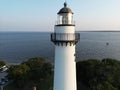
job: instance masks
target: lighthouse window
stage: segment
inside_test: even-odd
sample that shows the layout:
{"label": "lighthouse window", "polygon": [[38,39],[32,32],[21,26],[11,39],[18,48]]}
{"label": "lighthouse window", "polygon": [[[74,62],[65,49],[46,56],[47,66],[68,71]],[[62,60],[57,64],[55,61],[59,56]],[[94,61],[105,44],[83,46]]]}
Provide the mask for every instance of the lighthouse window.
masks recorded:
{"label": "lighthouse window", "polygon": [[67,15],[63,15],[62,20],[62,24],[68,24],[68,16]]}
{"label": "lighthouse window", "polygon": [[73,17],[71,13],[67,14],[66,13],[62,14],[59,14],[57,20],[57,24],[73,24]]}

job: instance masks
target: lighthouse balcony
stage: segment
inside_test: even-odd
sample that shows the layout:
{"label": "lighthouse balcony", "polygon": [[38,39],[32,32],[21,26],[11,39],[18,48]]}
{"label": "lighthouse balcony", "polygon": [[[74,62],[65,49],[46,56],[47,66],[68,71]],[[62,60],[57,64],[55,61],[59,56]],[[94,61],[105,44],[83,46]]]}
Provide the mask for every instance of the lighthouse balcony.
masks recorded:
{"label": "lighthouse balcony", "polygon": [[52,33],[51,36],[51,41],[55,43],[56,44],[62,44],[63,46],[64,42],[67,46],[68,42],[71,46],[72,44],[75,45],[80,39],[80,34],[78,33]]}

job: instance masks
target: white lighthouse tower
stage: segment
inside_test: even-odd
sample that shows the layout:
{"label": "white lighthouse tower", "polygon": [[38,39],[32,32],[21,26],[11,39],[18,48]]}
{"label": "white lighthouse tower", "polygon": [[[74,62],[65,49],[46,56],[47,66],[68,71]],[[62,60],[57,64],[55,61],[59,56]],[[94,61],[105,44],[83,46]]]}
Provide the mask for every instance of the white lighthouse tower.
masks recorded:
{"label": "white lighthouse tower", "polygon": [[51,34],[51,41],[54,42],[55,46],[55,59],[54,76],[54,90],[77,90],[76,87],[77,86],[76,83],[76,70],[75,53],[75,46],[78,41],[79,41],[80,37],[79,33],[75,33],[75,25],[73,19],[73,13],[71,9],[67,7],[67,5],[68,4],[64,3],[64,7],[61,9],[60,10],[57,14],[58,14],[57,23],[54,28],[54,33]]}

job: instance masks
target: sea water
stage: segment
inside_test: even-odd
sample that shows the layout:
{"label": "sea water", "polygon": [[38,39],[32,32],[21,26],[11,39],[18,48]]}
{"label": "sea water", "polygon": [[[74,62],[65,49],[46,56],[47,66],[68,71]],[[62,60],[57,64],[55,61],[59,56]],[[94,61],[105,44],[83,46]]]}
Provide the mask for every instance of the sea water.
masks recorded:
{"label": "sea water", "polygon": [[[50,40],[50,32],[0,32],[0,60],[3,60],[9,63],[19,63],[28,60],[29,58],[36,57],[42,57],[48,60],[53,62],[54,60],[54,45]],[[112,58],[120,60],[120,32],[77,32],[80,33],[80,41],[76,46],[76,59],[77,61],[81,60],[90,59],[99,59],[108,58]]]}

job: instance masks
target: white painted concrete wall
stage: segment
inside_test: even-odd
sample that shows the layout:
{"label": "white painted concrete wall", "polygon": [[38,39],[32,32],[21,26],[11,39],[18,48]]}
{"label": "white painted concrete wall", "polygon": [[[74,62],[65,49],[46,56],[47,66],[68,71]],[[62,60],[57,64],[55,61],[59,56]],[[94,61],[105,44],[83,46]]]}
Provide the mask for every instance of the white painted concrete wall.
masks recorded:
{"label": "white painted concrete wall", "polygon": [[[68,43],[66,47],[66,44],[60,45],[55,45],[55,60],[54,75],[54,90],[77,90],[76,87],[76,69],[75,54],[75,45],[71,45]],[[54,29],[56,31],[53,31],[57,34],[71,34],[73,35],[75,32],[75,26],[55,26]],[[63,35],[62,38],[62,40],[68,40],[65,38],[67,37]],[[69,40],[74,40],[75,38],[71,36]],[[57,40],[59,40],[59,35],[58,35],[57,39],[58,38]],[[72,15],[68,16],[71,17],[71,16]],[[71,19],[70,17],[69,19]],[[61,40],[61,37],[60,38]]]}
{"label": "white painted concrete wall", "polygon": [[75,33],[75,26],[56,26],[54,27],[55,33]]}
{"label": "white painted concrete wall", "polygon": [[54,90],[76,90],[76,70],[75,55],[74,57],[75,53],[75,46],[68,46],[70,45],[66,46],[57,46],[56,44],[55,49],[55,62],[54,77]]}

